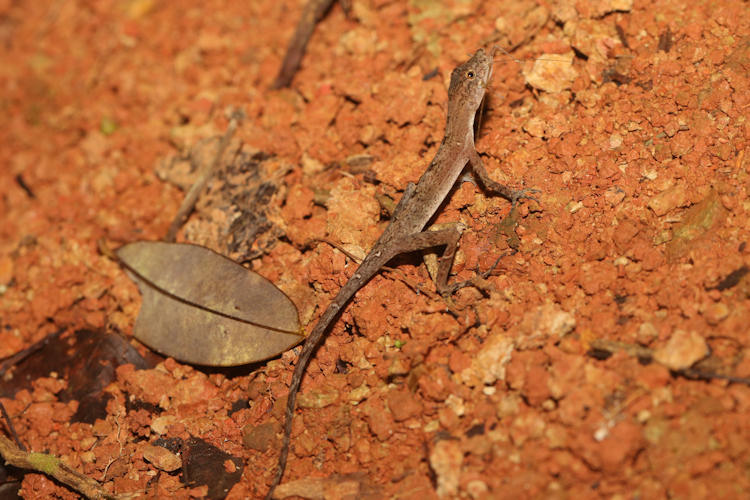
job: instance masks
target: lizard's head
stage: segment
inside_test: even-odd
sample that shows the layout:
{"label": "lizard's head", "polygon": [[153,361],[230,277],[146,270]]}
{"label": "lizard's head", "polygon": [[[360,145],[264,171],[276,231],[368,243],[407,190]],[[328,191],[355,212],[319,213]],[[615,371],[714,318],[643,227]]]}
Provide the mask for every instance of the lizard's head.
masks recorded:
{"label": "lizard's head", "polygon": [[454,101],[459,100],[465,102],[471,102],[474,108],[478,108],[484,96],[485,90],[491,76],[493,59],[491,55],[487,54],[483,49],[479,49],[469,60],[455,68],[452,73],[449,89],[449,100]]}

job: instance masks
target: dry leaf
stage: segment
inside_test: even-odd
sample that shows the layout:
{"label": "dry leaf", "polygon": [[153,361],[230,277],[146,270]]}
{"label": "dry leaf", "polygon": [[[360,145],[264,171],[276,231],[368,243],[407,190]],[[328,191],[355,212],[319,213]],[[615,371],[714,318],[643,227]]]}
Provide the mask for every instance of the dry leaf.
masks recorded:
{"label": "dry leaf", "polygon": [[271,282],[214,251],[195,245],[158,242],[136,242],[122,247],[115,253],[136,283],[143,297],[143,304],[135,325],[135,338],[163,354],[185,362],[214,366],[232,366],[265,360],[287,350],[303,340],[297,310],[291,300]]}

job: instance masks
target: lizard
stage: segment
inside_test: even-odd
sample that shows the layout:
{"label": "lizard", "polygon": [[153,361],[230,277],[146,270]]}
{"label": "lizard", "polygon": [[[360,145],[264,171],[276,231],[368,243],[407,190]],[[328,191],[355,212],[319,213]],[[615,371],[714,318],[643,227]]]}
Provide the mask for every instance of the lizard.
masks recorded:
{"label": "lizard", "polygon": [[484,98],[486,88],[491,76],[494,50],[489,54],[480,48],[472,57],[452,71],[448,93],[448,110],[444,137],[434,158],[416,184],[409,183],[394,211],[389,224],[353,274],[325,310],[305,341],[292,376],[286,407],[282,443],[276,476],[265,498],[270,499],[283,476],[289,452],[291,428],[297,394],[307,366],[314,351],[339,314],[358,291],[393,258],[397,255],[429,248],[444,247],[439,263],[435,286],[442,293],[448,292],[447,279],[462,230],[457,226],[433,231],[425,230],[425,227],[448,195],[468,164],[479,183],[490,193],[502,196],[515,204],[522,198],[534,199],[529,193],[538,192],[534,189],[514,190],[491,179],[474,145],[474,124],[475,116]]}

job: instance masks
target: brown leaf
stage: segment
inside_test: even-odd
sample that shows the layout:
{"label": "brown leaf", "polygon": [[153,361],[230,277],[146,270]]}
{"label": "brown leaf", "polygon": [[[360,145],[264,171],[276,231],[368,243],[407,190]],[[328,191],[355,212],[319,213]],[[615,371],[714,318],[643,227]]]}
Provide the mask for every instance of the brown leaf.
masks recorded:
{"label": "brown leaf", "polygon": [[122,246],[116,254],[138,285],[143,297],[143,304],[135,325],[135,337],[157,351],[185,362],[214,366],[232,366],[265,360],[287,350],[302,340],[297,309],[288,297],[268,280],[213,251],[196,245],[156,242],[138,242]]}

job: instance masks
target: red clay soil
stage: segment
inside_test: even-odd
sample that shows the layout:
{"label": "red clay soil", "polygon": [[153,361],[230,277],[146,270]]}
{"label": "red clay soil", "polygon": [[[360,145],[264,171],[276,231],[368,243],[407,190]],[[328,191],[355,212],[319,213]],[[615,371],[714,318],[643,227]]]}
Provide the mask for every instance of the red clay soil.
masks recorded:
{"label": "red clay soil", "polygon": [[[436,296],[423,259],[412,255],[394,262],[400,272],[382,274],[360,291],[316,354],[303,383],[285,484],[277,493],[317,498],[737,498],[750,496],[750,245],[748,142],[750,138],[750,16],[745,2],[615,1],[608,2],[354,1],[350,17],[336,4],[317,28],[290,89],[268,91],[302,8],[302,1],[189,1],[3,2],[0,11],[0,358],[9,357],[57,330],[115,331],[146,352],[131,336],[141,300],[134,284],[97,246],[163,238],[185,193],[171,182],[167,160],[226,130],[228,108],[246,112],[235,139],[269,165],[277,187],[267,202],[269,228],[256,243],[251,267],[288,292],[309,329],[356,265],[328,244],[306,245],[308,239],[326,237],[362,257],[388,222],[384,206],[420,175],[442,140],[449,71],[482,45],[516,49],[496,62],[476,146],[493,178],[515,187],[539,188],[538,203],[525,201],[511,215],[509,203],[467,182],[457,187],[435,221],[467,226],[453,270],[458,280],[470,279],[515,245],[519,252],[502,258],[492,276],[456,293],[450,302]],[[242,475],[228,497],[253,498],[264,495],[275,471],[285,397],[297,355],[292,351],[268,362],[233,371],[191,367],[169,359],[146,371],[123,364],[107,388],[106,416],[92,423],[70,422],[79,402],[57,399],[69,382],[56,370],[2,401],[29,450],[52,453],[114,493],[183,498],[208,496],[208,486],[184,486],[170,456],[160,458],[156,440],[200,438],[241,461]],[[215,208],[213,184],[177,239],[207,245],[240,260],[252,253],[226,243],[227,211]],[[27,498],[76,498],[76,493],[40,474],[23,475],[21,493]]]}

